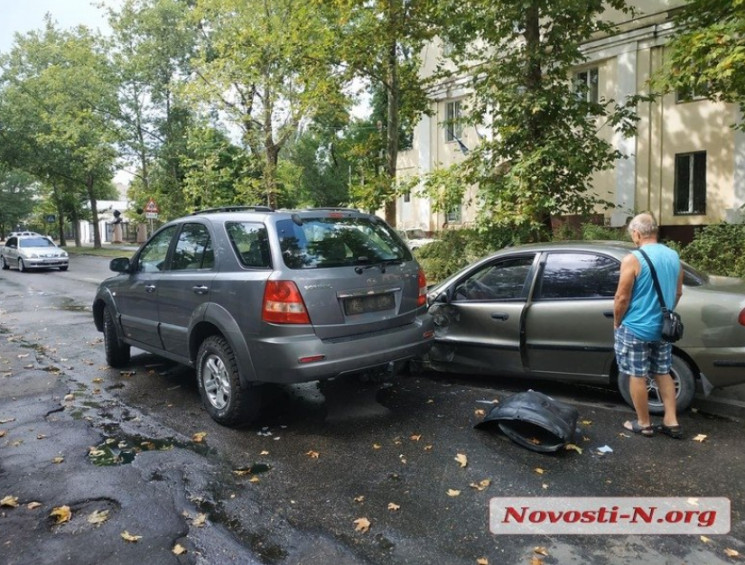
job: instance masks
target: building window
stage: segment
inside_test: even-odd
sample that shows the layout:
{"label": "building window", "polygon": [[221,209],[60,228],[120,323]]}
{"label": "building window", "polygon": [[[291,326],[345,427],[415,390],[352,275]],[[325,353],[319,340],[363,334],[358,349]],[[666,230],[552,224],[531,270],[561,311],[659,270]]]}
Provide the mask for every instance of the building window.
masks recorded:
{"label": "building window", "polygon": [[453,101],[446,104],[446,121],[445,125],[446,131],[446,142],[453,142],[461,139],[463,126],[460,122],[461,114],[461,101]]}
{"label": "building window", "polygon": [[408,191],[404,193],[403,198],[403,202],[405,203],[409,203],[411,200],[411,195],[410,191]]}
{"label": "building window", "polygon": [[683,215],[692,214],[701,215],[706,214],[706,151],[678,154],[675,158],[675,185],[674,210],[676,215]]}
{"label": "building window", "polygon": [[580,98],[591,103],[598,103],[599,99],[598,89],[599,67],[593,67],[574,74],[574,81],[575,91]]}
{"label": "building window", "polygon": [[462,219],[462,210],[460,204],[455,206],[451,207],[448,211],[446,215],[446,221],[448,224],[453,223],[457,224],[461,223]]}

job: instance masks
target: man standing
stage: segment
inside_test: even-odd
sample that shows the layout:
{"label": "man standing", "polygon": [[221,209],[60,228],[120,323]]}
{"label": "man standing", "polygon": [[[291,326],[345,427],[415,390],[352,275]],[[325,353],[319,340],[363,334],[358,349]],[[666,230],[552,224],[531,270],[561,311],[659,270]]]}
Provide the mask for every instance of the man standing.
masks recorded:
{"label": "man standing", "polygon": [[[651,423],[648,404],[647,377],[655,378],[664,406],[663,424],[656,429],[676,439],[683,437],[677,420],[675,384],[670,374],[672,359],[672,345],[661,340],[662,318],[661,308],[647,261],[636,249],[622,260],[619,281],[614,301],[615,350],[619,371],[629,375],[630,393],[636,413],[636,421],[625,421],[623,428],[650,438],[655,430]],[[677,252],[657,242],[657,225],[651,214],[643,213],[634,217],[629,224],[628,231],[634,244],[645,252],[654,265],[667,309],[673,310],[682,294],[683,272]]]}

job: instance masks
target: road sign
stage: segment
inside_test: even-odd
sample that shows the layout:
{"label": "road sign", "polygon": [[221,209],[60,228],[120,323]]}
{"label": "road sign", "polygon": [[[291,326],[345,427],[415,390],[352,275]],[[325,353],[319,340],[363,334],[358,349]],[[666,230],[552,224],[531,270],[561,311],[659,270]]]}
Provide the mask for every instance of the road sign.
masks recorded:
{"label": "road sign", "polygon": [[145,215],[146,219],[157,219],[158,217],[158,213],[152,212],[145,212]]}
{"label": "road sign", "polygon": [[145,213],[148,214],[157,214],[159,213],[159,209],[156,203],[153,198],[150,198],[144,209]]}

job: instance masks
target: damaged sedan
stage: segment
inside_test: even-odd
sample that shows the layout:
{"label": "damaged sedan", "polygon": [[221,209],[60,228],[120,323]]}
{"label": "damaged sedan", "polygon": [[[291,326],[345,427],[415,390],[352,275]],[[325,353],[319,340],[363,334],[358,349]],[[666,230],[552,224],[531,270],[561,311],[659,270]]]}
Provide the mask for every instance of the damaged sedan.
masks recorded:
{"label": "damaged sedan", "polygon": [[[515,377],[525,377],[616,386],[629,404],[628,376],[618,373],[613,346],[613,301],[618,281],[621,259],[635,248],[625,242],[555,242],[506,248],[465,268],[428,291],[428,301],[436,329],[435,344],[424,361],[430,368],[441,371]],[[704,275],[684,263],[684,291],[676,310],[682,317],[685,327],[685,336],[673,346],[672,375],[675,381],[678,410],[684,410],[690,405],[698,388],[708,394],[712,387],[724,387],[745,382],[745,281],[735,278]],[[662,401],[654,381],[650,379],[648,386],[651,413],[662,413]]]}

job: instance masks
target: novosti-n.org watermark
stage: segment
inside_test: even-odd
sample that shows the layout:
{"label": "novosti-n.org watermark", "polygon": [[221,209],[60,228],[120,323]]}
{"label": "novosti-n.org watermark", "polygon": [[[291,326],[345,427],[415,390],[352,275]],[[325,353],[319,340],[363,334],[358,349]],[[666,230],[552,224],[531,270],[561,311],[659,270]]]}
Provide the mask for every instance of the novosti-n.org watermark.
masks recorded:
{"label": "novosti-n.org watermark", "polygon": [[510,497],[499,497],[490,499],[490,531],[494,534],[579,534],[586,535],[609,534],[708,534],[727,534],[730,530],[730,500],[723,497],[694,498],[674,497],[649,498],[621,497],[552,497],[540,498]]}

